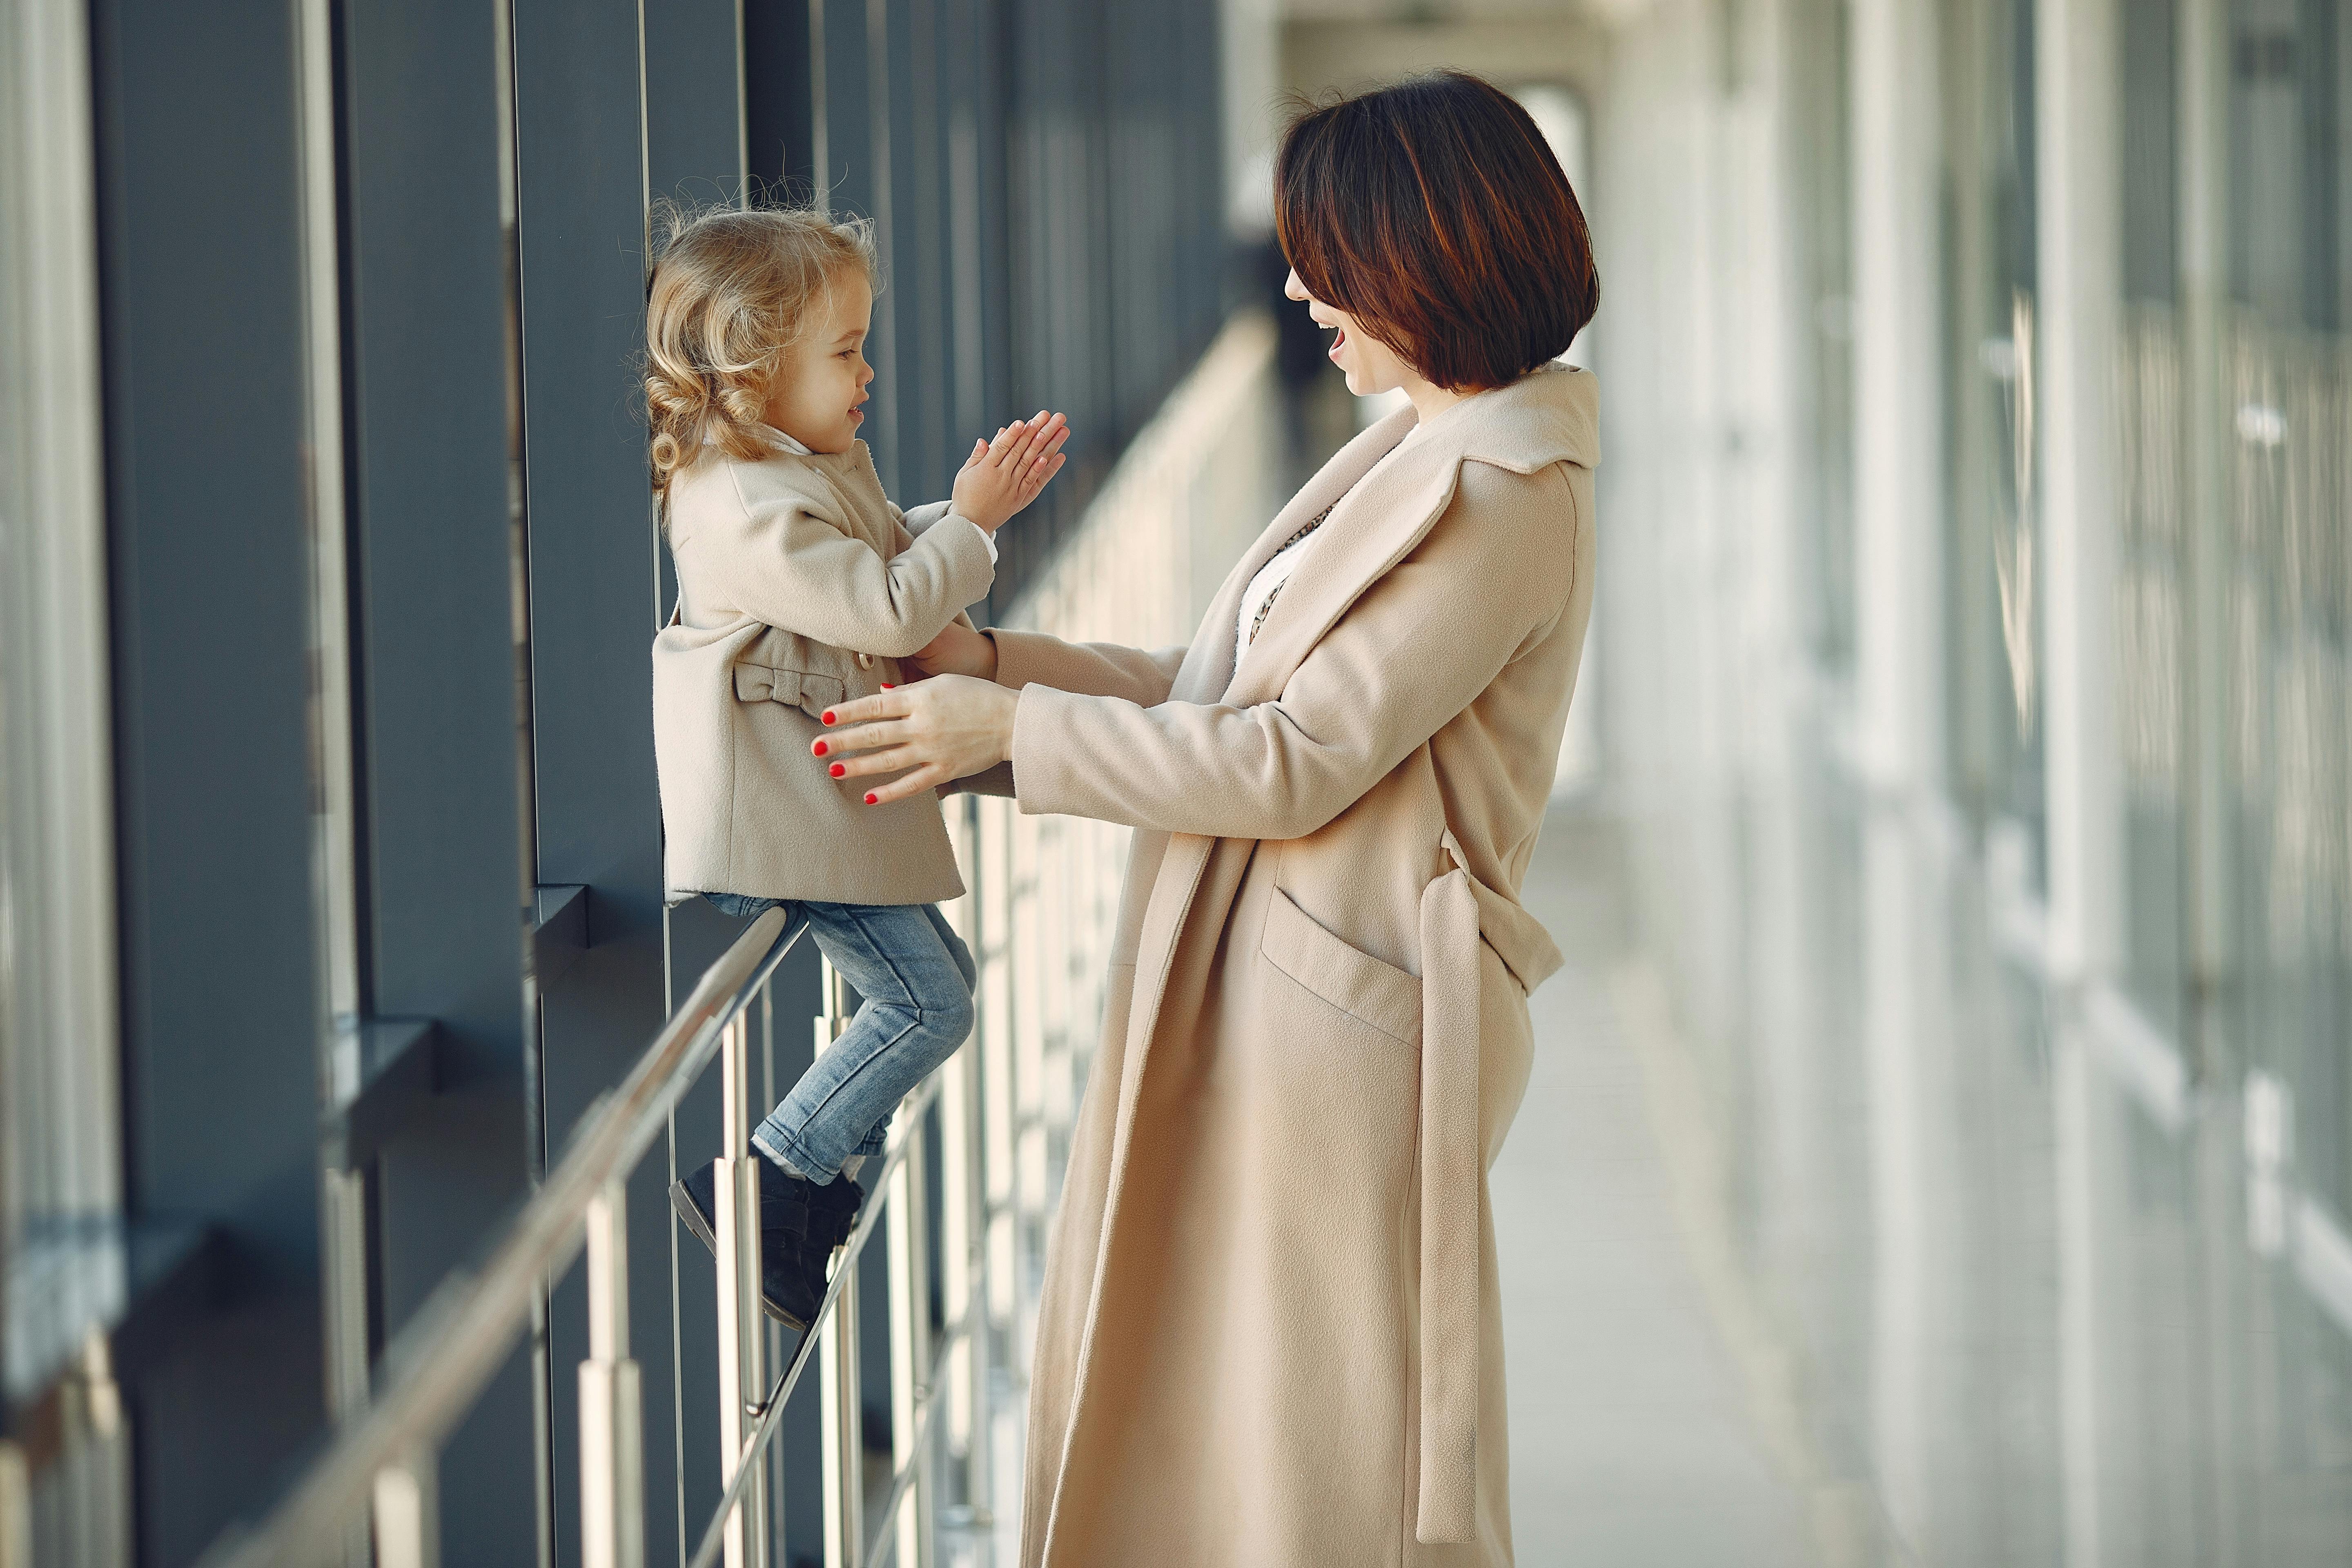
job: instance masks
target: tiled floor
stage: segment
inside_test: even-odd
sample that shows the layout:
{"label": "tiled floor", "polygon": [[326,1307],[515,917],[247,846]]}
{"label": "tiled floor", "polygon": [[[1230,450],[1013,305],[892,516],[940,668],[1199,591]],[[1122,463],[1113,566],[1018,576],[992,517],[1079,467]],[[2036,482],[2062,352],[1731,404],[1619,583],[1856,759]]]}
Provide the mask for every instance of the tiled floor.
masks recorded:
{"label": "tiled floor", "polygon": [[1534,1000],[1538,1054],[1528,1095],[1493,1177],[1513,1403],[1513,1495],[1519,1562],[1531,1565],[1887,1564],[2037,1568],[2339,1568],[2352,1562],[2352,1333],[2330,1283],[2336,1221],[2291,1187],[2266,1196],[2239,1089],[2185,1085],[2174,1048],[2042,984],[2021,952],[2019,913],[1989,890],[1964,835],[1929,812],[1853,804],[1817,781],[1787,800],[1678,801],[1654,829],[1598,807],[1556,809],[1525,891],[1569,959]]}
{"label": "tiled floor", "polygon": [[1511,1387],[1514,1529],[1521,1563],[1680,1568],[1716,1563],[1766,1568],[1811,1563],[1803,1500],[1750,1408],[1736,1355],[1717,1326],[1700,1269],[1676,1223],[1674,1182],[1636,1045],[1628,1037],[1613,992],[1622,963],[1622,901],[1610,869],[1607,829],[1572,818],[1552,824],[1529,879],[1530,905],[1570,954],[1570,964],[1533,998],[1538,1050],[1526,1100],[1491,1180],[1503,1278],[1506,1343]]}
{"label": "tiled floor", "polygon": [[[1538,1049],[1527,1097],[1493,1178],[1512,1394],[1512,1476],[1517,1561],[1528,1568],[1593,1563],[1616,1568],[1796,1568],[1819,1562],[1823,1492],[1785,1394],[1775,1390],[1770,1344],[1738,1296],[1723,1235],[1693,1186],[1711,1157],[1689,1101],[1698,1091],[1676,1043],[1645,1013],[1629,931],[1619,828],[1605,819],[1570,809],[1554,814],[1528,880],[1528,901],[1569,954],[1569,965],[1533,998]],[[950,1561],[972,1564],[1017,1561],[1020,1392],[1006,1382],[994,1412],[995,1531],[946,1537]]]}

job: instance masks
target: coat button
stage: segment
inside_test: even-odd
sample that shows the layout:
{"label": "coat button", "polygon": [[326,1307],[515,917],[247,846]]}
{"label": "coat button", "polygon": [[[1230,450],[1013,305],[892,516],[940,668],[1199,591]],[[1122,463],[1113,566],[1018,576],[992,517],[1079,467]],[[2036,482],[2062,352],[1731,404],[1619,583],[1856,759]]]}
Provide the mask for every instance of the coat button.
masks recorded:
{"label": "coat button", "polygon": [[857,661],[861,668],[871,669],[874,666],[874,660],[873,656],[861,652],[856,655]]}

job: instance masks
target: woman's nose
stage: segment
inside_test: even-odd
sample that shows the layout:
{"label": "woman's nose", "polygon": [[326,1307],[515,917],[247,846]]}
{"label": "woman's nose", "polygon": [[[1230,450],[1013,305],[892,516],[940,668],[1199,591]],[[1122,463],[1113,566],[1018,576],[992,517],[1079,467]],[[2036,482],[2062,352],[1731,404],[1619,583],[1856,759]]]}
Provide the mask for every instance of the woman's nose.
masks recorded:
{"label": "woman's nose", "polygon": [[1287,299],[1299,301],[1306,301],[1309,297],[1294,268],[1287,273],[1284,291]]}

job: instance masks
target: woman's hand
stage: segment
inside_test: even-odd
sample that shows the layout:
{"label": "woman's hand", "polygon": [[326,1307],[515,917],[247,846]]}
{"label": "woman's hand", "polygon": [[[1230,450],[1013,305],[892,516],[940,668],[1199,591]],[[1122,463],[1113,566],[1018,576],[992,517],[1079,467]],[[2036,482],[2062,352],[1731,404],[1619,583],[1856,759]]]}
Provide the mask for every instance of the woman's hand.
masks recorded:
{"label": "woman's hand", "polygon": [[817,758],[837,758],[824,764],[835,779],[901,773],[865,794],[866,805],[888,804],[987,769],[1010,759],[1018,694],[992,683],[956,674],[941,676],[838,705],[823,715],[835,731],[812,743]]}
{"label": "woman's hand", "polygon": [[1042,411],[1032,419],[1017,422],[999,431],[992,441],[978,442],[955,479],[950,498],[953,510],[992,534],[1019,510],[1031,502],[1067,459],[1060,450],[1069,435],[1064,416]]}
{"label": "woman's hand", "polygon": [[997,669],[997,648],[993,639],[963,625],[952,623],[922,649],[899,662],[919,671],[921,678],[958,674],[992,682]]}

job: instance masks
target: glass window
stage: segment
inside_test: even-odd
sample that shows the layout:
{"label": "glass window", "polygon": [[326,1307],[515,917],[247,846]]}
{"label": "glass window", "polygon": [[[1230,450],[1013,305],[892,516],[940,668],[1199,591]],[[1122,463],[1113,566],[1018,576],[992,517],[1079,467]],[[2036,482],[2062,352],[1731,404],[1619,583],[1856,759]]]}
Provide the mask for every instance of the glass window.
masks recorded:
{"label": "glass window", "polygon": [[120,1206],[110,754],[88,68],[78,7],[13,6],[0,22],[0,1281],[5,1284],[5,1398],[37,1394],[79,1348],[86,1330],[119,1313],[125,1289]]}
{"label": "glass window", "polygon": [[1812,603],[1803,607],[1816,660],[1833,679],[1850,683],[1854,668],[1856,626],[1853,481],[1853,308],[1850,64],[1847,7],[1843,0],[1804,0],[1790,9],[1788,99],[1794,154],[1790,163],[1790,191],[1799,206],[1795,226],[1800,288],[1811,310],[1801,338],[1796,370],[1812,396],[1801,401],[1811,425],[1799,515],[1806,528],[1807,567],[1799,579],[1811,585]]}
{"label": "glass window", "polygon": [[1948,748],[1954,794],[1971,816],[2018,847],[2030,888],[2042,888],[2043,801],[2040,651],[2042,619],[2034,430],[2035,228],[2032,9],[2027,0],[1949,0],[1943,17],[1949,200],[1946,242],[1949,285],[1948,437],[1953,485],[1948,598]]}
{"label": "glass window", "polygon": [[2352,147],[2343,112],[2348,79],[2346,5],[2283,0],[2238,0],[2230,7],[2229,163],[2231,308],[2224,326],[2221,366],[2229,494],[2223,594],[2231,734],[2226,737],[2236,927],[2248,1042],[2256,1059],[2293,1086],[2297,1114],[2293,1158],[2301,1178],[2340,1215],[2352,1211],[2352,850],[2347,850],[2347,717],[2352,711],[2346,633],[2352,598],[2347,519],[2352,501],[2352,366],[2341,320],[2352,251],[2344,233],[2344,184]]}
{"label": "glass window", "polygon": [[2174,0],[2123,0],[2117,13],[2121,253],[2115,390],[2117,528],[2115,679],[2124,818],[2122,910],[2125,984],[2135,1002],[2170,1039],[2180,1039],[2183,988],[2185,649],[2185,415],[2181,326],[2178,300],[2177,25]]}

